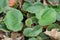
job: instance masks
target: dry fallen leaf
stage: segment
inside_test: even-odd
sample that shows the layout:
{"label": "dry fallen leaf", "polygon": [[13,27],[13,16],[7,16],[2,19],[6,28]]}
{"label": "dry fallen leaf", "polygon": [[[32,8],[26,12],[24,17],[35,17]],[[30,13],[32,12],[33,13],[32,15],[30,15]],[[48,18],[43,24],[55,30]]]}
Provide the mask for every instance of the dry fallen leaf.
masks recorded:
{"label": "dry fallen leaf", "polygon": [[58,32],[58,29],[53,29],[50,31],[46,30],[46,32],[43,32],[48,35],[52,38],[59,40],[60,40],[60,32]]}
{"label": "dry fallen leaf", "polygon": [[5,35],[5,32],[4,32],[0,30],[0,37],[1,39],[5,37],[2,36]]}
{"label": "dry fallen leaf", "polygon": [[11,38],[7,37],[4,35],[4,39],[1,40],[13,40]]}
{"label": "dry fallen leaf", "polygon": [[24,40],[24,38],[23,34],[16,32],[12,32],[11,34],[11,38],[14,40]]}

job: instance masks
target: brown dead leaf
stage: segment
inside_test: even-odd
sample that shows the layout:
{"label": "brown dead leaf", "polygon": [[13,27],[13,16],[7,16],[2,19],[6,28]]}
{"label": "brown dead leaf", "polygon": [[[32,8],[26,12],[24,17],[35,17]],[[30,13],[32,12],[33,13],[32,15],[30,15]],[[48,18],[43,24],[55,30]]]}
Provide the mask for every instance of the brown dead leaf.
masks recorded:
{"label": "brown dead leaf", "polygon": [[20,34],[16,32],[12,32],[11,34],[11,38],[16,38],[20,36],[22,34]]}
{"label": "brown dead leaf", "polygon": [[58,32],[58,29],[53,29],[50,31],[43,32],[48,35],[52,38],[59,40],[60,40],[60,32]]}
{"label": "brown dead leaf", "polygon": [[7,37],[4,35],[2,36],[5,38],[1,40],[13,40],[11,38]]}
{"label": "brown dead leaf", "polygon": [[3,35],[5,35],[5,32],[1,31],[0,32],[0,38],[4,38]]}
{"label": "brown dead leaf", "polygon": [[20,33],[16,32],[12,32],[11,34],[11,38],[14,40],[24,40],[24,35]]}

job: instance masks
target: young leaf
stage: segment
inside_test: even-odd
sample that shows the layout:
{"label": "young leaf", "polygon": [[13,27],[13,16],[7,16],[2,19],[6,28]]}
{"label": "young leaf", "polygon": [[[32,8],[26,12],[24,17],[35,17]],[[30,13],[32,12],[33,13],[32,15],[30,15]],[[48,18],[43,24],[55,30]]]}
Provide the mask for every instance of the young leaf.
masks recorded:
{"label": "young leaf", "polygon": [[24,32],[23,32],[25,36],[30,37],[35,37],[41,33],[42,31],[42,27],[38,26],[36,26],[32,28],[28,28],[24,29]]}
{"label": "young leaf", "polygon": [[32,22],[37,24],[38,23],[38,19],[35,17],[31,17]]}
{"label": "young leaf", "polygon": [[1,0],[0,3],[0,13],[4,11],[8,5],[8,0]]}
{"label": "young leaf", "polygon": [[30,18],[25,21],[26,26],[27,26],[31,27],[32,21]]}
{"label": "young leaf", "polygon": [[46,13],[42,15],[41,18],[40,20],[39,18],[39,24],[43,26],[51,24],[56,21],[56,12],[53,8],[49,8],[48,11],[44,12]]}
{"label": "young leaf", "polygon": [[17,31],[22,30],[23,24],[22,26],[21,20],[22,22],[23,17],[22,13],[18,10],[16,9],[12,9],[8,11],[5,17],[4,22],[7,26],[7,28],[11,30],[16,32]]}

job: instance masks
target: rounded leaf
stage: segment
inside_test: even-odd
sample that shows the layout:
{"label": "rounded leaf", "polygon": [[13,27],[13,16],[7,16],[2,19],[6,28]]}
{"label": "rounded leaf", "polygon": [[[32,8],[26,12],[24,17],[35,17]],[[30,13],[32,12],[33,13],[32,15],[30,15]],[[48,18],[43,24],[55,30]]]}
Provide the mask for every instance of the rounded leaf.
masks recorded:
{"label": "rounded leaf", "polygon": [[52,8],[50,8],[47,10],[46,11],[41,17],[41,19],[39,19],[39,24],[43,26],[51,24],[56,21],[56,11]]}
{"label": "rounded leaf", "polygon": [[45,7],[43,6],[42,5],[38,3],[39,4],[35,3],[33,3],[35,4],[31,6],[26,9],[26,11],[33,13],[36,13]]}
{"label": "rounded leaf", "polygon": [[30,18],[25,21],[26,26],[27,26],[31,27],[32,21]]}
{"label": "rounded leaf", "polygon": [[8,11],[5,17],[4,22],[7,26],[7,28],[13,31],[17,31],[21,30],[23,26],[21,22],[23,18],[23,17],[22,13],[18,10],[16,9],[12,9]]}
{"label": "rounded leaf", "polygon": [[23,32],[25,36],[30,37],[35,37],[41,33],[42,31],[42,27],[38,26],[36,26],[32,28],[28,28],[24,29],[24,32]]}
{"label": "rounded leaf", "polygon": [[45,11],[49,10],[48,9],[48,7],[44,7],[46,8],[40,10],[36,13],[36,17],[37,19],[41,19],[43,14],[45,14]]}

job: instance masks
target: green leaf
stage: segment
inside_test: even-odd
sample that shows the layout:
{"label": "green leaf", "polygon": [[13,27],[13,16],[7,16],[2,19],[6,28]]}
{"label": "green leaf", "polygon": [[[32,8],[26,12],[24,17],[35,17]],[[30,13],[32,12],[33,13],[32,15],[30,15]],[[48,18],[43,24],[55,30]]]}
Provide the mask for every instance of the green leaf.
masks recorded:
{"label": "green leaf", "polygon": [[37,5],[44,6],[41,2],[34,2],[33,5]]}
{"label": "green leaf", "polygon": [[24,29],[24,32],[23,32],[25,36],[30,37],[35,37],[41,33],[42,31],[42,27],[38,26],[36,26],[32,28],[28,28]]}
{"label": "green leaf", "polygon": [[48,11],[45,12],[41,17],[41,19],[39,19],[39,24],[43,26],[51,24],[56,21],[56,12],[53,8],[49,8]]}
{"label": "green leaf", "polygon": [[57,21],[60,21],[60,13],[57,13]]}
{"label": "green leaf", "polygon": [[0,3],[0,13],[4,11],[8,5],[8,0],[1,0]]}
{"label": "green leaf", "polygon": [[5,27],[7,26],[3,23],[0,23],[0,30],[4,31],[5,32],[11,32]]}
{"label": "green leaf", "polygon": [[50,40],[50,37],[44,33],[42,31],[42,34],[41,32],[37,38],[43,40]]}
{"label": "green leaf", "polygon": [[22,29],[23,26],[21,22],[23,18],[23,16],[21,12],[19,10],[15,9],[12,8],[12,9],[8,11],[5,17],[4,22],[7,26],[7,28],[11,30],[16,32],[17,31],[23,30]]}
{"label": "green leaf", "polygon": [[37,13],[39,11],[45,7],[43,6],[42,5],[38,3],[39,4],[35,3],[34,4],[26,9],[26,11],[33,13]]}
{"label": "green leaf", "polygon": [[42,38],[38,36],[37,39],[40,40],[44,40]]}
{"label": "green leaf", "polygon": [[23,9],[24,10],[25,10],[29,7],[33,5],[32,4],[28,2],[24,2],[23,7],[22,5]]}
{"label": "green leaf", "polygon": [[60,13],[60,4],[59,6],[54,9],[59,13]]}
{"label": "green leaf", "polygon": [[60,25],[58,24],[52,24],[48,26],[47,30],[50,31],[55,28],[58,29],[60,29]]}
{"label": "green leaf", "polygon": [[27,26],[31,27],[32,21],[29,17],[25,22],[26,26]]}
{"label": "green leaf", "polygon": [[28,40],[39,40],[36,38],[31,38]]}
{"label": "green leaf", "polygon": [[56,17],[58,22],[59,20],[60,22],[60,5],[54,9],[57,11],[57,17]]}
{"label": "green leaf", "polygon": [[37,19],[41,19],[43,14],[45,14],[45,13],[48,9],[48,7],[44,7],[46,8],[40,10],[36,13],[36,17]]}
{"label": "green leaf", "polygon": [[38,19],[35,17],[31,17],[32,22],[37,24],[38,23]]}
{"label": "green leaf", "polygon": [[41,32],[39,36],[44,40],[51,40],[50,37],[43,32],[42,33]]}

